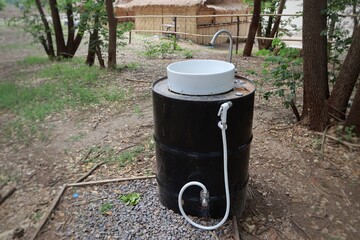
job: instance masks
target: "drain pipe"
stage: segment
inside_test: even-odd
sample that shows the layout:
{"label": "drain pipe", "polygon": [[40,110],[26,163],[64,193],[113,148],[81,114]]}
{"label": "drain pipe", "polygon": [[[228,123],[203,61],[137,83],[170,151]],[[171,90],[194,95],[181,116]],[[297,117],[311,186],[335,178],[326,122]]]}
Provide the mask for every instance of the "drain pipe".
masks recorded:
{"label": "drain pipe", "polygon": [[198,186],[202,188],[200,195],[201,203],[203,207],[208,207],[208,203],[209,193],[205,186],[201,182],[195,181],[189,182],[182,187],[179,193],[178,198],[178,206],[182,215],[186,220],[188,222],[195,227],[205,230],[213,230],[218,228],[223,225],[226,221],[229,215],[230,207],[230,198],[228,178],[228,168],[227,164],[228,160],[227,148],[226,135],[226,131],[227,127],[226,123],[227,119],[227,113],[228,109],[232,106],[232,102],[228,101],[228,102],[222,104],[217,115],[221,117],[221,121],[218,122],[218,126],[221,130],[222,133],[223,151],[224,179],[225,190],[226,198],[226,209],[225,214],[222,220],[218,224],[211,226],[204,226],[194,222],[187,216],[183,209],[182,204],[182,196],[185,190],[190,186]]}

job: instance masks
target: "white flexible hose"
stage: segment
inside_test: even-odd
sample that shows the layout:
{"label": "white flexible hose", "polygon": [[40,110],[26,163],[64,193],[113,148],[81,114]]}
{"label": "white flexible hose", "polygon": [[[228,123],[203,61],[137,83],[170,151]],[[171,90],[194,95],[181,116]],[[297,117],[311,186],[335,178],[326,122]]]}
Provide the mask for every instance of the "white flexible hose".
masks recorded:
{"label": "white flexible hose", "polygon": [[178,198],[178,205],[179,209],[185,220],[195,227],[205,230],[213,230],[218,228],[223,225],[226,221],[229,215],[230,207],[230,197],[228,179],[228,166],[227,168],[228,160],[227,148],[226,133],[226,128],[227,128],[226,124],[227,110],[232,106],[232,102],[228,102],[221,105],[218,116],[222,115],[221,116],[222,121],[219,122],[218,125],[221,130],[222,134],[223,150],[223,154],[224,176],[224,180],[226,199],[226,209],[225,214],[222,220],[218,224],[211,226],[206,226],[196,223],[189,218],[184,211],[182,205],[182,196],[185,190],[190,186],[197,186],[201,187],[204,192],[207,192],[205,185],[197,181],[189,182],[182,187],[179,193]]}

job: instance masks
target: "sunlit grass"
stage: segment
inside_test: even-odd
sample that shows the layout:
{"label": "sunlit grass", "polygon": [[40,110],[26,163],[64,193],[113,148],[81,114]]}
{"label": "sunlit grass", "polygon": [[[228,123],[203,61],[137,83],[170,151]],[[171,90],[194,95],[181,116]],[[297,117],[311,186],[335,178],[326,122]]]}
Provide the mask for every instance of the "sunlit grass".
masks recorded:
{"label": "sunlit grass", "polygon": [[[112,102],[117,102],[125,100],[129,97],[128,90],[112,85],[110,80],[104,77],[106,71],[93,67],[86,66],[83,59],[66,60],[57,62],[50,62],[46,57],[28,57],[22,63],[28,65],[32,65],[36,64],[41,65],[41,69],[30,76],[26,76],[26,83],[23,79],[20,83],[9,81],[0,82],[0,110],[6,110],[16,115],[16,120],[2,127],[13,135],[22,136],[36,132],[36,127],[25,127],[25,125],[31,126],[43,121],[49,114],[60,112],[68,108],[74,108],[85,107]],[[35,81],[40,79],[41,81]]]}

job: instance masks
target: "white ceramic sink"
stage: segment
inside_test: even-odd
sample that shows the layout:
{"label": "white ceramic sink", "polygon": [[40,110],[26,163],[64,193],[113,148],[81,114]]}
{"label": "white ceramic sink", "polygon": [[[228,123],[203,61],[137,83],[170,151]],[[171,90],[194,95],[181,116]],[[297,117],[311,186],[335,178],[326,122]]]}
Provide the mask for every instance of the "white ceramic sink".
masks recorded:
{"label": "white ceramic sink", "polygon": [[223,61],[213,60],[190,60],[186,61],[183,61],[170,64],[167,68],[167,74],[169,89],[174,92],[182,94],[193,95],[210,95],[223,93],[231,90],[234,88],[235,74],[235,66],[231,63]]}

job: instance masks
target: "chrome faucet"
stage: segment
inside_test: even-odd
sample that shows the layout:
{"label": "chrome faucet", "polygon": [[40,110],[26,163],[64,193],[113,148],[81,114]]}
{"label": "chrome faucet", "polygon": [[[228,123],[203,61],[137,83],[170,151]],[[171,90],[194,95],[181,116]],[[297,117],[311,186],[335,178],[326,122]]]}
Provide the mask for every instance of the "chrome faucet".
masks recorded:
{"label": "chrome faucet", "polygon": [[229,61],[231,64],[232,60],[232,56],[233,42],[231,33],[227,30],[226,29],[222,29],[218,31],[217,31],[214,35],[211,41],[210,40],[210,44],[214,46],[215,44],[215,42],[218,36],[222,33],[226,33],[229,37],[229,43],[230,41],[229,50]]}

